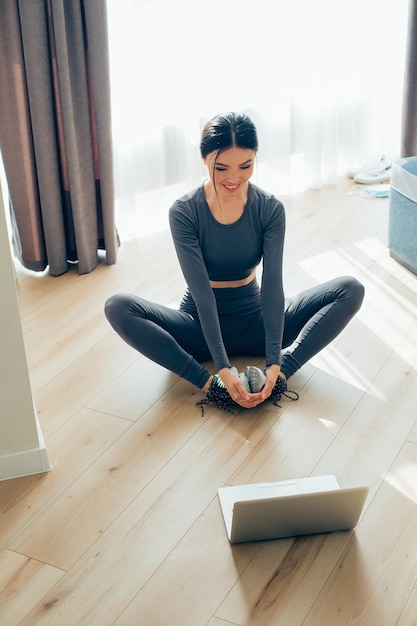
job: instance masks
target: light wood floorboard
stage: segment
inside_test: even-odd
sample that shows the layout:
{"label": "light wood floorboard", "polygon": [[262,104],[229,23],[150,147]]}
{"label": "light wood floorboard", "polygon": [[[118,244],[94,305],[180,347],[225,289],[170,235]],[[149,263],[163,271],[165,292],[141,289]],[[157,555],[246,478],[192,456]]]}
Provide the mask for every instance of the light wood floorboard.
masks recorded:
{"label": "light wood floorboard", "polygon": [[[203,395],[186,382],[146,360],[121,341],[110,328],[102,312],[106,298],[117,291],[131,291],[172,306],[179,304],[184,285],[164,218],[160,230],[124,241],[115,267],[101,264],[90,275],[78,276],[75,268],[58,279],[17,268],[17,286],[34,398],[53,469],[45,474],[0,482],[0,625],[5,626],[226,626],[408,626],[417,625],[417,278],[390,257],[387,247],[388,200],[363,198],[350,180],[342,178],[338,185],[283,198],[287,211],[288,230],[285,254],[285,285],[289,294],[344,273],[354,275],[366,285],[366,298],[357,316],[334,342],[293,377],[290,386],[300,394],[299,402],[284,400],[279,408],[267,403],[251,411],[238,411],[233,415],[207,406],[203,417],[195,403]],[[355,531],[229,546],[216,493],[219,486],[333,473],[342,486],[370,485],[370,493]],[[246,359],[235,360],[239,369],[246,365]]]}

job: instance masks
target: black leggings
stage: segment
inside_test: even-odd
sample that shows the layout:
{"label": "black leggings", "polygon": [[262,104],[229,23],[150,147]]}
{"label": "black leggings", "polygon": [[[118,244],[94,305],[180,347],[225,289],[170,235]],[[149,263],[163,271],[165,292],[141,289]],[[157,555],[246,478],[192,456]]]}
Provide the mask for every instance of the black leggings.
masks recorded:
{"label": "black leggings", "polygon": [[[200,388],[204,386],[211,374],[201,363],[211,358],[192,299],[186,296],[178,310],[149,301],[134,295],[121,293],[108,298],[105,307],[105,314],[115,331],[131,346],[145,356]],[[288,378],[336,337],[344,328],[361,306],[364,295],[364,286],[353,277],[341,277],[313,287],[286,301],[282,348],[292,347],[282,355],[281,372]],[[254,281],[248,285],[238,288],[214,289],[226,352],[230,355],[265,357],[265,338],[258,283]]]}

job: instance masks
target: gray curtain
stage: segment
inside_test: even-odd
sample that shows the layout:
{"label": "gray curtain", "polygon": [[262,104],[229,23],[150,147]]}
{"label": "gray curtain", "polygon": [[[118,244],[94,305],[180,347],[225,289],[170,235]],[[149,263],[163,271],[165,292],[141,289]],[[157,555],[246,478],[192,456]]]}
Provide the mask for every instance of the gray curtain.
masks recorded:
{"label": "gray curtain", "polygon": [[80,274],[89,272],[98,265],[101,250],[105,251],[105,262],[115,264],[119,245],[114,216],[114,189],[106,1],[99,0],[0,0],[0,147],[9,191],[14,252],[24,266],[35,271],[41,271],[48,267],[51,274],[56,276],[66,272],[71,264],[76,263]]}
{"label": "gray curtain", "polygon": [[402,157],[417,156],[417,0],[409,0],[408,29],[407,37],[406,58],[403,100],[402,122],[401,153]]}

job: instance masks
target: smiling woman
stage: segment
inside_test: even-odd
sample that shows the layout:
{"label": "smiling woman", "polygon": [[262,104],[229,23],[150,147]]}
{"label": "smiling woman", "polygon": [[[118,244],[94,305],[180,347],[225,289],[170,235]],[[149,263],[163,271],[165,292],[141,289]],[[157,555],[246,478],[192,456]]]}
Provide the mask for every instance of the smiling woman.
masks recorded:
{"label": "smiling woman", "polygon": [[[256,127],[246,114],[232,112],[215,116],[204,125],[200,145],[201,156],[210,176],[204,183],[174,202],[169,213],[171,231],[178,259],[188,287],[178,311],[132,294],[117,294],[108,300],[105,308],[107,318],[117,333],[131,346],[150,359],[188,381],[206,393],[200,405],[214,402],[224,410],[232,406],[251,409],[271,398],[276,404],[287,391],[287,379],[339,334],[361,305],[364,291],[362,285],[352,277],[333,279],[286,300],[284,296],[282,266],[285,229],[285,209],[274,195],[249,182],[258,146]],[[265,370],[249,365],[240,375],[229,359],[238,356],[265,357]],[[213,376],[202,363],[213,360],[216,372]],[[262,280],[259,286],[256,277],[256,270],[262,261]]]}

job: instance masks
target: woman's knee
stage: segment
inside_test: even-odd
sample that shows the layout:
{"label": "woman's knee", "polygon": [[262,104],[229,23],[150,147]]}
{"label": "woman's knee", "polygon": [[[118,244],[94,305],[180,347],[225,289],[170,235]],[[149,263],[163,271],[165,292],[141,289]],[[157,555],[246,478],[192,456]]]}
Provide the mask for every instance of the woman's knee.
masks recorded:
{"label": "woman's knee", "polygon": [[119,323],[121,319],[127,312],[131,303],[131,296],[128,294],[116,294],[107,299],[105,303],[104,308],[105,316],[112,326]]}
{"label": "woman's knee", "polygon": [[357,310],[361,307],[364,298],[365,292],[365,288],[363,284],[357,279],[351,276],[345,276],[340,278],[341,284],[341,288],[344,293],[344,297],[349,299],[354,309]]}

